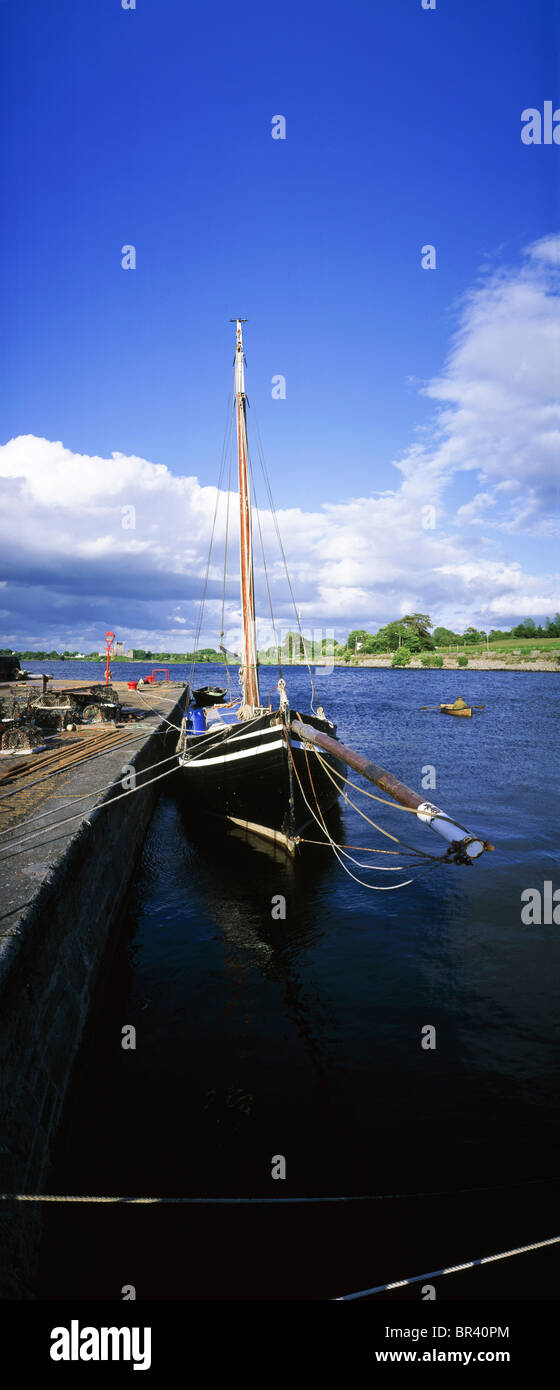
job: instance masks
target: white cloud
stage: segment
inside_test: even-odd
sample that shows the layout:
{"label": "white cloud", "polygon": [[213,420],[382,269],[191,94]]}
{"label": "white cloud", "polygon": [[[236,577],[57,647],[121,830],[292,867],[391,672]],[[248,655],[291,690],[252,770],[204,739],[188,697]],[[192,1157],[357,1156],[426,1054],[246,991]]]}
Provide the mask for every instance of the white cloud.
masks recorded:
{"label": "white cloud", "polygon": [[[534,574],[524,555],[531,537],[539,537],[539,554],[559,530],[558,507],[560,320],[560,236],[547,236],[530,247],[521,267],[487,275],[460,303],[458,327],[441,374],[422,388],[434,403],[434,418],[395,465],[396,488],[307,511],[292,506],[278,515],[303,624],[333,626],[340,632],[355,624],[372,626],[415,607],[450,625],[542,615],[560,608],[559,575]],[[215,488],[201,486],[196,476],[176,477],[163,465],[115,452],[109,459],[74,454],[61,443],[23,435],[0,448],[4,581],[11,630],[26,635],[39,629],[52,635],[38,640],[50,645],[71,640],[96,644],[100,628],[112,623],[134,645],[166,649],[192,640],[216,499]],[[216,641],[221,624],[222,556],[226,511],[223,497],[218,514],[203,639]],[[276,611],[284,625],[294,621],[270,512],[262,511],[261,522]],[[238,620],[237,557],[233,546],[226,606],[226,641],[234,646]],[[270,633],[258,533],[255,527],[256,573],[263,634]],[[425,507],[435,508],[435,528],[424,530]]]}
{"label": "white cloud", "polygon": [[560,266],[560,238],[554,235],[544,237],[531,245],[528,249],[529,256],[534,260],[539,260],[551,265]]}

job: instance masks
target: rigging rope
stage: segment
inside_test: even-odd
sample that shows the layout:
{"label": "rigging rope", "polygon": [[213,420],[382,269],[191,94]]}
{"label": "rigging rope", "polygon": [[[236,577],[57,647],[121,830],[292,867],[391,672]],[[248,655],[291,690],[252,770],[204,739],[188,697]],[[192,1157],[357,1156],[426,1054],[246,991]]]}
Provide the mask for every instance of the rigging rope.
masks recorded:
{"label": "rigging rope", "polygon": [[[411,846],[372,821],[346,794],[345,800],[363,819],[382,834],[406,848],[415,855],[424,859],[440,862],[447,858],[448,850],[444,856],[433,855],[419,848]],[[316,748],[315,751],[321,765],[335,786],[337,785],[331,773],[336,774],[344,784],[355,786],[337,769],[331,769]],[[394,809],[409,810],[413,808],[401,807],[397,802]],[[356,790],[361,791],[360,787],[356,785]],[[382,803],[393,806],[391,802]],[[375,797],[372,799],[381,800],[383,799]],[[369,795],[365,790],[364,794]]]}
{"label": "rigging rope", "polygon": [[[190,670],[190,683],[192,684],[196,662],[196,654],[201,633],[220,496],[225,463],[226,450],[230,450],[228,482],[225,549],[222,594],[222,606],[220,640],[220,650],[224,658],[228,680],[228,689],[231,695],[229,668],[223,642],[229,517],[231,465],[231,456],[233,449],[233,427],[235,412],[235,388],[233,388],[231,411],[228,398],[228,416],[222,449],[215,508],[202,594],[195,634],[194,649]],[[255,430],[259,460],[264,479],[273,521],[301,644],[301,649],[308,671],[312,693],[311,706],[312,711],[317,700],[317,693],[303,635],[300,618],[295,599],[266,465],[258,421],[255,410]],[[257,501],[254,475],[249,445],[247,440],[247,456],[252,484],[263,557],[263,563],[279,671],[282,676],[280,651],[272,606],[272,600],[264,550],[259,507]]]}
{"label": "rigging rope", "polygon": [[[392,834],[371,820],[345,793],[345,800],[363,819],[380,833],[406,849],[417,859],[424,859],[440,863],[447,857],[447,853],[442,856],[432,855],[422,849],[409,845],[397,836]],[[342,788],[337,786],[336,777],[344,784],[355,786],[338,768],[331,768],[317,747],[312,746],[320,764],[336,789],[340,792]],[[391,807],[393,802],[384,802],[382,798],[372,797]],[[410,809],[395,803],[395,809]],[[356,790],[361,791],[360,787],[356,785]],[[365,789],[363,794],[370,795]],[[307,748],[304,744],[306,755],[307,759]],[[301,717],[298,712],[298,717],[301,722]],[[367,867],[362,865],[358,867]]]}
{"label": "rigging rope", "polygon": [[227,416],[221,455],[216,497],[203,589],[198,616],[193,653],[191,662],[189,684],[192,684],[196,662],[196,658],[202,625],[215,531],[217,516],[220,502],[222,481],[229,442],[233,429],[233,424],[235,404],[235,397],[233,389],[228,398]]}
{"label": "rigging rope", "polygon": [[277,659],[277,665],[280,678],[283,678],[280,650],[276,628],[270,587],[261,525],[260,512],[257,499],[255,482],[251,456],[248,448],[247,452],[253,496],[254,509],[256,514],[259,533],[262,557],[265,578],[268,597],[270,614]]}
{"label": "rigging rope", "polygon": [[232,697],[231,678],[227,656],[227,652],[223,642],[225,631],[224,627],[228,548],[231,484],[233,449],[233,428],[231,428],[228,466],[228,474],[226,498],[226,520],[224,550],[224,559],[221,614],[221,626],[220,630],[219,651],[223,656],[226,673],[228,693],[231,701]]}
{"label": "rigging rope", "polygon": [[[394,885],[388,888],[384,888],[381,886],[369,885],[362,881],[358,880],[341,860],[339,855],[337,855],[342,866],[349,875],[354,878],[356,882],[362,882],[363,886],[367,886],[374,891],[392,891],[393,888],[398,888],[406,886],[410,883],[416,880],[412,879],[401,884]],[[308,773],[316,803],[319,811],[325,832],[328,836],[328,831],[326,825],[317,795],[314,786],[309,761],[307,748],[304,748]],[[436,860],[436,864],[430,864],[430,867],[435,867],[444,861],[447,856],[447,853]],[[360,867],[370,867],[377,868],[381,866],[371,866],[357,865]],[[336,854],[335,844],[333,840],[332,844]],[[428,856],[433,860],[434,856]],[[421,876],[418,873],[415,878]],[[419,852],[425,857],[423,852]]]}
{"label": "rigging rope", "polygon": [[317,700],[317,693],[313,678],[311,667],[307,658],[300,618],[295,599],[290,577],[275,506],[265,461],[257,414],[255,409],[255,431],[259,461],[267,492],[272,517],[291,599],[306,665],[308,670],[312,693],[311,708],[315,714],[314,704]]}
{"label": "rigging rope", "polygon": [[[333,769],[337,776],[341,777],[347,784],[360,793],[388,806],[392,809],[406,812],[417,816],[418,812],[418,808],[408,807],[396,802],[390,801],[369,792],[369,790],[354,783],[337,769]],[[438,809],[437,820],[450,823],[460,829],[464,830],[466,835],[470,835],[470,831],[454,818],[450,817],[444,812]],[[321,761],[322,759],[316,746],[314,750],[318,755]],[[297,715],[302,723],[301,716]]]}
{"label": "rigging rope", "polygon": [[[345,863],[339,852],[339,848],[331,837],[321,812],[308,764],[308,770],[311,784],[316,803],[321,815],[322,821],[318,818],[306,797],[292,752],[289,738],[285,725],[283,725],[288,751],[304,802],[313,818],[325,834],[338,861],[344,870],[355,882],[371,891],[386,892],[395,891],[411,884],[419,877],[422,871],[409,880],[404,881],[398,884],[385,886],[370,884],[354,875]],[[436,868],[444,859],[428,866],[428,869]],[[375,868],[380,866],[368,865],[367,868]]]}

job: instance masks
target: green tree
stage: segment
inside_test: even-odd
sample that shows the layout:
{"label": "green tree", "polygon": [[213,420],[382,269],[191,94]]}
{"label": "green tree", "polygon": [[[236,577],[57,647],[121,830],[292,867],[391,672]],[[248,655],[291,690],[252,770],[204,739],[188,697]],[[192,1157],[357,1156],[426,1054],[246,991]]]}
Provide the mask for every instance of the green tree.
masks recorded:
{"label": "green tree", "polygon": [[[364,650],[368,654],[372,654],[385,653],[393,649],[390,644],[390,635],[386,627],[381,627],[375,635],[368,634]],[[394,646],[398,646],[398,641],[394,641]]]}
{"label": "green tree", "polygon": [[401,647],[407,630],[402,622],[398,621],[393,621],[380,630],[378,636],[382,635],[386,642],[387,649],[394,651]]}
{"label": "green tree", "polygon": [[428,629],[432,626],[429,616],[424,614],[405,615],[402,619],[390,623],[381,631],[386,634],[390,650],[396,650],[403,645],[407,645],[410,650],[423,650],[433,648],[433,642]]}
{"label": "green tree", "polygon": [[429,615],[420,613],[413,613],[415,614],[405,616],[402,620],[406,627],[417,634],[425,646],[431,644],[430,629],[433,626]]}
{"label": "green tree", "polygon": [[362,644],[372,635],[364,630],[352,630],[348,637],[346,645],[348,651],[353,652],[355,651],[357,642]]}
{"label": "green tree", "polygon": [[304,640],[299,632],[289,632],[286,637],[282,645],[282,652],[285,658],[289,661],[297,661],[305,657],[306,654]]}
{"label": "green tree", "polygon": [[448,647],[457,644],[459,639],[454,632],[444,627],[437,627],[432,634],[432,639],[435,647]]}
{"label": "green tree", "polygon": [[403,645],[412,653],[418,652],[424,649],[423,642],[418,632],[413,629],[409,629],[403,639]]}
{"label": "green tree", "polygon": [[536,624],[532,618],[527,618],[521,623],[512,628],[512,636],[515,637],[527,638],[529,639],[536,636]]}

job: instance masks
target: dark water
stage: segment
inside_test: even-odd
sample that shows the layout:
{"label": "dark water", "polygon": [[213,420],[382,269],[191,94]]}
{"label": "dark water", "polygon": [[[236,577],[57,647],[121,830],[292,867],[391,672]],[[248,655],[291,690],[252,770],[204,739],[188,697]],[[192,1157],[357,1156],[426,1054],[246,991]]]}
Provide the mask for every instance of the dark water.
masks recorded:
{"label": "dark water", "polygon": [[[43,1296],[120,1297],[121,1284],[133,1282],[142,1298],[323,1298],[556,1234],[557,1194],[558,925],[524,926],[520,918],[522,889],[557,883],[555,818],[559,687],[553,675],[470,672],[338,670],[316,676],[318,698],[346,741],[420,790],[427,766],[435,768],[436,786],[425,794],[497,847],[474,867],[437,866],[400,891],[376,893],[354,882],[324,847],[293,863],[233,838],[216,840],[192,824],[173,781],[165,784],[134,879],[116,956],[107,968],[78,1068],[49,1185],[50,1191],[152,1196],[374,1196],[383,1200],[350,1206],[60,1208],[49,1213],[43,1263]],[[551,1256],[512,1261],[445,1283],[438,1297],[550,1297]],[[437,835],[411,824],[412,817],[357,795],[356,800],[376,822],[434,854],[442,849]],[[395,848],[343,803],[337,833],[348,846]],[[420,707],[459,695],[486,708],[470,721],[421,712]],[[308,709],[307,672],[293,667],[287,673],[292,705]],[[410,876],[365,871],[350,863],[353,874],[381,885]],[[121,1028],[130,1023],[138,1030],[136,1051],[121,1050]],[[437,1049],[423,1050],[420,1031],[427,1023],[436,1027]],[[271,1179],[272,1156],[286,1157],[286,1181]],[[286,920],[272,920],[271,899],[286,898]],[[219,679],[219,668],[201,667],[198,683]],[[388,863],[385,856],[357,853],[356,860]]]}

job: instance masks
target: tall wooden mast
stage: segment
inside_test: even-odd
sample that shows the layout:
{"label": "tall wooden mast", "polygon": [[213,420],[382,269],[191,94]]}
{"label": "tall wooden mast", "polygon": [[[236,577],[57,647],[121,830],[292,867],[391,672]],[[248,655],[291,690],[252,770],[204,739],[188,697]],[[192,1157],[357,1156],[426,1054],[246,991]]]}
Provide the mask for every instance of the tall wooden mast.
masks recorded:
{"label": "tall wooden mast", "polygon": [[251,505],[249,481],[246,415],[246,398],[244,386],[244,357],[242,335],[242,323],[247,320],[236,319],[235,387],[236,394],[240,513],[240,547],[241,599],[243,634],[242,643],[242,676],[243,705],[250,709],[260,706],[257,658],[253,564]]}

